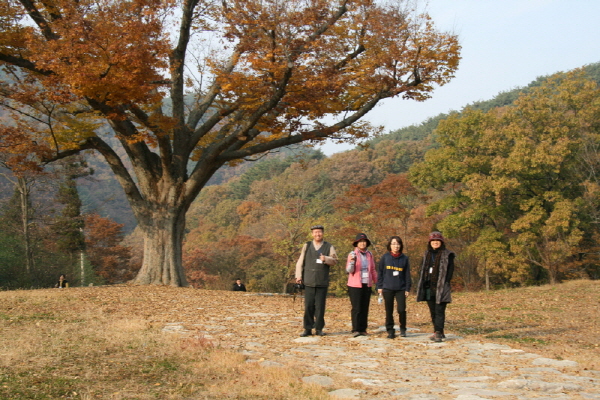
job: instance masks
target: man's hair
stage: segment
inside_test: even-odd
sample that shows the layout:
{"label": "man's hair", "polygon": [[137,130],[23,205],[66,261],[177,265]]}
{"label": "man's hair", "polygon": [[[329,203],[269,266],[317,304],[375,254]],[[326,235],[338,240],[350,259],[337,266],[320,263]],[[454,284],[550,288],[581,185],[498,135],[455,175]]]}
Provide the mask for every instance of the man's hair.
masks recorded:
{"label": "man's hair", "polygon": [[311,231],[316,229],[320,229],[320,230],[324,231],[324,226],[322,225],[312,225],[310,229]]}

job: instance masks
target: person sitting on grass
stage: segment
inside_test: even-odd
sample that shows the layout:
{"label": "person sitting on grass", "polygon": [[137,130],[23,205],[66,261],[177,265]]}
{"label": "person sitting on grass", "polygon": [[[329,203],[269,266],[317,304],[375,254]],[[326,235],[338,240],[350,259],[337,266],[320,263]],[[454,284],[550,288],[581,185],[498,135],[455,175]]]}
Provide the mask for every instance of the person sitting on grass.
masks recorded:
{"label": "person sitting on grass", "polygon": [[55,288],[68,288],[69,286],[69,284],[67,280],[66,281],[66,277],[64,274],[60,274],[58,282],[55,284]]}

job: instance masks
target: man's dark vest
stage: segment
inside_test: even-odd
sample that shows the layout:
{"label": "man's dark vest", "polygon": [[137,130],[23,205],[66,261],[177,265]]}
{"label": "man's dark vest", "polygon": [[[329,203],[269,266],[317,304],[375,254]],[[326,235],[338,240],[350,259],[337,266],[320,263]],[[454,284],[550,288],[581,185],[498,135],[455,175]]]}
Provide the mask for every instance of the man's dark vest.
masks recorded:
{"label": "man's dark vest", "polygon": [[315,261],[322,255],[330,256],[331,245],[327,242],[323,242],[318,251],[316,250],[312,241],[307,242],[307,250],[304,258],[303,281],[306,286],[315,287],[327,287],[329,284],[329,265],[324,263],[320,264]]}

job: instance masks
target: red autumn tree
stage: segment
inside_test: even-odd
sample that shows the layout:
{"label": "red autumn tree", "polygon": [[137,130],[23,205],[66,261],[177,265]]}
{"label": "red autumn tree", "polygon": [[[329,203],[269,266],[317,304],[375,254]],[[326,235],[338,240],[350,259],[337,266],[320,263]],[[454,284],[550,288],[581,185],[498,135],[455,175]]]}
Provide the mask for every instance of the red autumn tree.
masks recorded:
{"label": "red autumn tree", "polygon": [[369,128],[359,120],[383,99],[401,95],[407,99],[425,100],[434,87],[451,79],[459,61],[459,47],[456,36],[436,31],[427,15],[417,13],[401,2],[384,4],[370,0],[222,0],[56,0],[50,1],[10,0],[0,3],[0,65],[3,71],[0,92],[2,105],[37,137],[41,136],[53,153],[44,159],[49,162],[91,149],[102,154],[124,189],[144,238],[144,260],[135,282],[142,284],[186,285],[182,262],[182,243],[187,209],[213,174],[225,164],[238,162],[283,146],[305,142],[314,143],[327,138],[352,141],[369,135]]}
{"label": "red autumn tree", "polygon": [[389,175],[378,184],[370,186],[364,186],[360,184],[353,184],[342,196],[338,196],[334,203],[337,212],[341,212],[345,215],[344,219],[351,224],[345,229],[346,236],[351,237],[358,231],[365,231],[377,247],[378,254],[383,254],[386,250],[387,239],[394,235],[399,235],[404,239],[406,252],[407,240],[410,239],[409,224],[413,209],[423,203],[423,196],[409,182],[405,173],[396,175]]}
{"label": "red autumn tree", "polygon": [[122,245],[123,235],[122,229],[123,225],[102,217],[97,214],[90,214],[85,216],[85,227],[84,231],[85,237],[86,253],[96,273],[104,279],[106,283],[121,283],[132,279],[135,275],[135,271],[129,268],[130,248]]}

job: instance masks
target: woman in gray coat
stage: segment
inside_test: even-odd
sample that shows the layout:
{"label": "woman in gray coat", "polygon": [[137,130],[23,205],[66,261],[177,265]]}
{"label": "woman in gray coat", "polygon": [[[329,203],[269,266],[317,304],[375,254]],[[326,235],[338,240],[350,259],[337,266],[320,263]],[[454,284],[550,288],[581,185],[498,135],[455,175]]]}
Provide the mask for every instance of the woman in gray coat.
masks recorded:
{"label": "woman in gray coat", "polygon": [[417,302],[422,301],[427,301],[429,308],[434,329],[434,335],[430,338],[436,342],[441,342],[445,337],[444,333],[445,315],[446,305],[451,302],[451,281],[454,269],[454,263],[455,253],[446,249],[443,235],[439,232],[435,231],[430,234],[427,249],[424,256],[422,264],[417,292]]}

